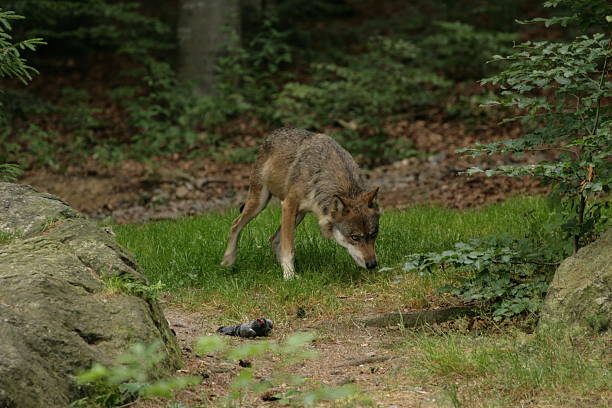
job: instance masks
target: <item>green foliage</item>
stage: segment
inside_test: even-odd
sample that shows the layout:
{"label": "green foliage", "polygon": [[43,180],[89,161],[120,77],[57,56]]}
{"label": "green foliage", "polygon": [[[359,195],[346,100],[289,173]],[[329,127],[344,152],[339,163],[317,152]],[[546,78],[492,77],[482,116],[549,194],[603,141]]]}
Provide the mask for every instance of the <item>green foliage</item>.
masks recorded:
{"label": "green foliage", "polygon": [[490,74],[499,70],[499,64],[485,64],[492,54],[510,52],[512,43],[519,37],[514,33],[491,32],[476,29],[473,25],[456,22],[435,22],[436,31],[417,44],[422,50],[423,63],[432,68],[443,72],[445,77],[458,81],[463,81],[469,79],[478,79]]}
{"label": "green foliage", "polygon": [[10,243],[16,239],[17,237],[18,239],[19,234],[12,233],[1,231],[0,232],[0,245],[4,245]]}
{"label": "green foliage", "polygon": [[556,161],[542,161],[525,165],[508,165],[486,170],[474,168],[468,170],[467,174],[484,172],[487,176],[500,175],[519,177],[532,176],[554,184],[555,188],[550,201],[553,205],[547,230],[552,234],[550,239],[541,239],[542,235],[534,229],[528,238],[520,240],[501,239],[477,240],[456,244],[454,249],[440,253],[415,254],[408,257],[404,270],[430,271],[450,266],[468,274],[459,278],[457,286],[444,288],[469,302],[483,300],[492,308],[495,319],[538,310],[541,296],[545,293],[551,273],[550,268],[567,255],[566,240],[551,249],[551,243],[559,240],[555,235],[571,238],[574,253],[609,225],[610,203],[598,197],[609,193],[612,185],[612,110],[603,102],[612,96],[612,83],[609,77],[610,41],[603,33],[590,36],[581,36],[570,42],[528,42],[517,46],[518,51],[507,57],[495,56],[494,60],[501,60],[510,63],[505,70],[481,83],[498,85],[501,89],[499,97],[492,103],[513,109],[522,114],[506,121],[519,120],[527,130],[526,134],[516,139],[478,145],[459,151],[478,156],[484,154],[513,154],[517,155],[545,150],[560,152]]}
{"label": "green foliage", "polygon": [[86,385],[89,396],[71,403],[71,407],[116,407],[133,401],[141,397],[154,397],[171,398],[174,392],[191,385],[199,384],[199,377],[175,377],[159,379],[158,366],[165,358],[159,343],[153,343],[148,345],[138,344],[133,346],[126,352],[117,358],[114,365],[108,366],[96,363],[90,368],[77,376],[77,380],[81,385]]}
{"label": "green foliage", "polygon": [[88,53],[94,51],[104,50],[127,54],[136,57],[144,57],[151,51],[168,49],[172,47],[170,28],[157,19],[145,16],[139,9],[140,5],[136,2],[114,2],[106,0],[8,0],[9,7],[20,13],[31,16],[25,29],[29,36],[41,36],[47,39],[54,50]]}
{"label": "green foliage", "polygon": [[346,64],[320,63],[313,65],[313,76],[309,84],[293,82],[287,84],[276,101],[277,116],[283,123],[296,126],[319,129],[341,125],[343,128],[334,133],[348,150],[361,156],[371,164],[375,163],[379,160],[391,160],[406,156],[406,150],[398,150],[396,143],[388,138],[387,123],[392,117],[407,109],[426,106],[437,100],[439,90],[449,85],[446,80],[427,70],[414,67],[414,62],[420,52],[415,45],[405,40],[378,37],[370,40],[366,52],[357,56],[347,58]]}
{"label": "green foliage", "polygon": [[402,269],[409,272],[416,271],[422,274],[434,272],[438,269],[452,268],[457,275],[457,284],[441,288],[441,292],[447,292],[458,296],[465,302],[476,302],[483,307],[490,308],[495,320],[499,320],[528,312],[537,313],[547,289],[554,268],[567,253],[565,247],[552,245],[554,237],[536,242],[530,239],[514,239],[504,236],[491,236],[485,238],[456,243],[453,249],[437,253],[410,254]]}
{"label": "green foliage", "polygon": [[37,46],[45,44],[42,38],[33,38],[16,42],[9,32],[13,30],[9,20],[25,19],[24,17],[12,11],[0,8],[0,78],[9,77],[13,77],[18,79],[25,84],[27,81],[32,79],[31,73],[39,73],[36,69],[26,64],[26,60],[22,57],[21,52],[26,50],[35,51]]}
{"label": "green foliage", "polygon": [[612,82],[608,73],[610,69],[612,52],[609,38],[602,33],[589,36],[583,35],[570,42],[527,42],[517,46],[519,51],[507,57],[495,56],[494,59],[507,61],[510,65],[502,72],[481,82],[499,86],[501,91],[497,100],[490,103],[515,109],[521,115],[509,120],[519,120],[527,130],[526,134],[516,139],[486,144],[478,144],[471,148],[460,150],[476,156],[483,154],[521,154],[546,150],[559,152],[558,159],[550,162],[545,161],[519,166],[502,166],[484,171],[479,168],[469,169],[468,174],[483,172],[487,175],[503,175],[517,177],[532,176],[554,184],[556,195],[562,199],[559,206],[565,219],[563,223],[564,232],[574,241],[574,252],[588,242],[597,232],[605,227],[606,219],[599,218],[601,203],[595,200],[597,196],[609,193],[612,185],[612,109],[606,102],[612,95]]}
{"label": "green foliage", "polygon": [[[189,152],[205,144],[209,153],[214,155],[225,147],[220,139],[219,128],[229,120],[240,114],[249,113],[263,120],[272,116],[270,100],[278,90],[282,75],[281,66],[291,60],[290,50],[283,42],[285,34],[276,30],[270,21],[266,21],[261,31],[256,34],[246,47],[236,46],[227,47],[224,54],[218,60],[217,73],[218,81],[215,95],[199,95],[187,84],[181,83],[175,71],[169,64],[148,58],[144,62],[144,70],[133,73],[143,78],[143,87],[123,87],[110,91],[110,95],[119,102],[129,112],[131,126],[136,129],[128,155],[139,159],[160,155]],[[241,149],[230,155],[230,159],[237,161],[252,161],[255,155],[253,149]],[[239,41],[229,41],[233,44]]]}
{"label": "green foliage", "polygon": [[152,285],[143,283],[128,275],[123,275],[119,276],[116,276],[103,280],[106,287],[110,292],[114,293],[116,292],[128,294],[140,297],[149,300],[159,300],[159,295],[165,289],[165,285],[160,281]]}
{"label": "green foliage", "polygon": [[547,18],[536,18],[526,21],[522,21],[521,23],[543,22],[546,27],[556,24],[566,27],[574,25],[586,30],[604,32],[609,28],[609,24],[612,20],[612,5],[606,0],[549,0],[544,2],[544,7],[551,8],[558,8],[562,9],[564,15],[554,16]]}
{"label": "green foliage", "polygon": [[[13,77],[18,79],[25,84],[32,79],[31,74],[39,72],[27,64],[25,60],[20,53],[25,50],[35,51],[37,46],[45,44],[41,38],[34,38],[15,42],[9,32],[13,29],[9,21],[25,18],[11,11],[0,8],[0,78],[9,77]],[[17,164],[3,163],[7,158],[3,157],[2,151],[0,151],[0,181],[15,181],[22,172]],[[4,112],[4,108],[2,100],[0,100],[0,126],[6,119]],[[8,129],[6,129],[0,132],[0,140],[1,142]],[[0,95],[2,91],[0,88]]]}
{"label": "green foliage", "polygon": [[0,181],[12,182],[16,181],[17,177],[24,172],[15,164],[0,164]]}
{"label": "green foliage", "polygon": [[247,113],[267,122],[273,121],[274,108],[271,102],[280,91],[282,84],[290,77],[286,69],[292,61],[292,49],[287,42],[288,32],[279,30],[273,20],[265,20],[256,34],[243,46],[235,45],[241,43],[235,37],[226,48],[224,55],[220,56],[217,63],[216,72],[218,83],[216,88],[217,94],[216,102],[226,105],[236,105],[236,113]]}
{"label": "green foliage", "polygon": [[349,5],[346,0],[313,0],[306,2],[299,0],[279,0],[277,13],[282,17],[286,19],[318,19],[344,15],[350,15],[354,13],[353,6]]}
{"label": "green foliage", "polygon": [[213,128],[217,124],[225,120],[227,113],[222,109],[228,105],[220,105],[215,107],[214,102],[210,97],[196,95],[188,86],[181,84],[174,70],[166,63],[147,58],[143,72],[137,70],[136,74],[142,76],[144,87],[140,88],[120,88],[110,91],[111,96],[120,102],[130,115],[130,125],[136,130],[131,141],[131,149],[127,154],[132,157],[143,158],[193,149],[200,142],[209,140],[209,136],[204,132],[205,124]]}

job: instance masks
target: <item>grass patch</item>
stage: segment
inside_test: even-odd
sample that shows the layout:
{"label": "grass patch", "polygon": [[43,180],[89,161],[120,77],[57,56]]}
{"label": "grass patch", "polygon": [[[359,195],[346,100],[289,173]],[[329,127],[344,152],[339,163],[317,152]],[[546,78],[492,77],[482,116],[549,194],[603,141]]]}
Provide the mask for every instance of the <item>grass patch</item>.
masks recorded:
{"label": "grass patch", "polygon": [[0,231],[0,245],[4,245],[8,244],[12,242],[18,238],[18,234],[5,232],[4,231]]}
{"label": "grass patch", "polygon": [[[321,236],[315,218],[309,215],[298,229],[296,239],[296,271],[299,276],[296,280],[285,282],[268,241],[278,226],[280,217],[279,206],[271,206],[245,228],[241,239],[238,259],[234,268],[224,268],[220,264],[230,223],[239,214],[236,210],[184,218],[174,221],[162,221],[136,225],[121,225],[114,228],[119,242],[133,253],[152,283],[162,282],[183,305],[201,306],[205,304],[217,308],[226,318],[240,320],[258,313],[280,320],[300,309],[312,316],[336,313],[348,304],[346,298],[368,296],[372,307],[422,307],[427,305],[435,288],[444,283],[445,277],[441,275],[424,278],[412,276],[397,280],[398,271],[372,272],[359,268],[344,249]],[[543,219],[546,214],[545,200],[541,198],[514,198],[503,203],[466,211],[460,211],[439,207],[417,207],[403,211],[388,211],[382,216],[377,248],[380,267],[399,267],[406,255],[414,252],[437,251],[451,248],[455,242],[502,232],[514,236],[524,235],[535,221]]]}
{"label": "grass patch", "polygon": [[412,381],[425,382],[445,389],[449,399],[456,402],[454,406],[471,407],[542,406],[567,407],[607,407],[610,401],[609,391],[612,384],[611,360],[609,350],[612,334],[592,337],[576,337],[553,328],[530,335],[509,328],[503,332],[486,336],[442,332],[431,329],[409,334],[409,338],[401,348],[401,352],[411,356],[413,365],[402,373]]}

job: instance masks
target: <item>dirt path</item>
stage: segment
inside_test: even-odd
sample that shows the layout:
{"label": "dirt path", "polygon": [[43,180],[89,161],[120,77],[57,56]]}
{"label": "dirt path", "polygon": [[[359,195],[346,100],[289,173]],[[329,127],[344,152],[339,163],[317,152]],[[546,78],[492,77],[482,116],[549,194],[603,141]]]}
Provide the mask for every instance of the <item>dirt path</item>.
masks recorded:
{"label": "dirt path", "polygon": [[[298,319],[290,323],[293,327],[282,323],[274,329],[272,339],[280,340],[292,333],[311,332],[317,335],[309,348],[319,354],[317,358],[298,363],[293,372],[307,379],[307,383],[334,386],[353,384],[362,392],[362,397],[371,401],[376,407],[429,407],[438,406],[440,395],[438,390],[409,383],[402,372],[411,364],[409,356],[403,355],[398,347],[405,339],[399,330],[368,328],[350,318],[340,318],[332,322],[310,322]],[[202,377],[202,384],[178,393],[178,399],[188,405],[216,406],[227,392],[228,386],[242,368],[236,363],[223,360],[215,355],[198,356],[192,349],[199,336],[213,335],[218,324],[198,312],[190,312],[172,307],[165,307],[165,314],[182,347],[185,366],[179,374]],[[247,396],[244,407],[259,407],[284,406],[275,401],[264,401],[262,393]],[[269,378],[273,374],[271,366],[275,364],[265,360],[253,360],[257,379]],[[149,408],[166,406],[166,402],[149,400],[138,402],[135,407]],[[251,340],[227,337],[234,346],[268,340],[264,339]],[[290,388],[280,386],[273,391],[286,391]]]}

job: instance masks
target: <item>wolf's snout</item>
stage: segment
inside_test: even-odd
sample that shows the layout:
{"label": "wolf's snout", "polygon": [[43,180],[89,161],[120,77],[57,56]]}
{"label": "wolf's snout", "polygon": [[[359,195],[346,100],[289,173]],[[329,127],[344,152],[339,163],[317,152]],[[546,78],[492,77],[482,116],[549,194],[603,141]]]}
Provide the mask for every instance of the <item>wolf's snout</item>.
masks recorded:
{"label": "wolf's snout", "polygon": [[366,262],[366,265],[367,269],[372,269],[376,267],[377,265],[377,263],[376,259],[374,259]]}

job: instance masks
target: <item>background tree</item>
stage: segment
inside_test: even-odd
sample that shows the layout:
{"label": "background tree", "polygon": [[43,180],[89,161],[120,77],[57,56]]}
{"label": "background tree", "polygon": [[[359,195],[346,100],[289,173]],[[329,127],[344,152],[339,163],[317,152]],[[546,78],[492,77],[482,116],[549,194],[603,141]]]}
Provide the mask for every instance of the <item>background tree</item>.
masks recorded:
{"label": "background tree", "polygon": [[211,93],[215,88],[215,67],[219,54],[230,41],[236,41],[240,34],[240,0],[180,0],[180,6],[177,32],[179,43],[179,75],[183,80],[195,82],[200,93]]}

